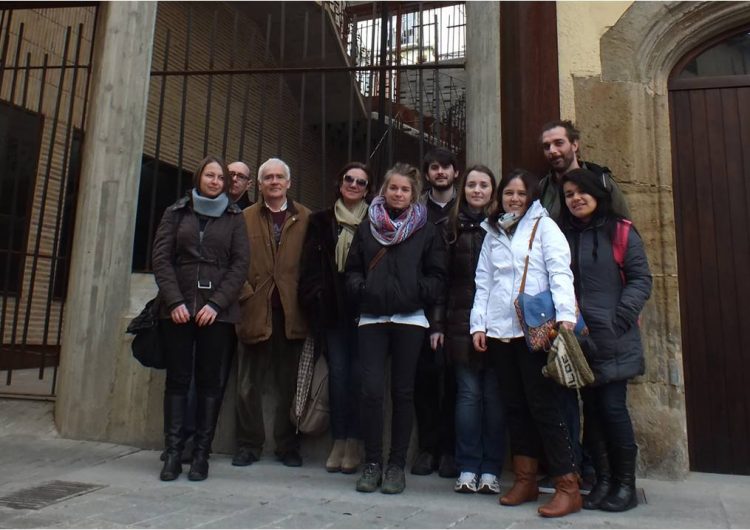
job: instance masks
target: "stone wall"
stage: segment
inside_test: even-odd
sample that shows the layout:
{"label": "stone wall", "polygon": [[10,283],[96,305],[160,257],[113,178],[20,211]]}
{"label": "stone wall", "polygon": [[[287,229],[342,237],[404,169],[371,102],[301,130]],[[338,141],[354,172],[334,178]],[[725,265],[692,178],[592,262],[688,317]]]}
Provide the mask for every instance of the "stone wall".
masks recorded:
{"label": "stone wall", "polygon": [[654,277],[654,290],[642,316],[641,325],[646,351],[647,372],[629,386],[629,400],[640,451],[639,474],[661,478],[683,478],[689,469],[680,321],[672,176],[667,79],[677,61],[700,43],[720,33],[750,20],[750,10],[741,2],[634,2],[601,39],[601,75],[573,75],[573,101],[577,124],[582,131],[583,158],[609,165],[628,199],[634,222],[643,237]]}

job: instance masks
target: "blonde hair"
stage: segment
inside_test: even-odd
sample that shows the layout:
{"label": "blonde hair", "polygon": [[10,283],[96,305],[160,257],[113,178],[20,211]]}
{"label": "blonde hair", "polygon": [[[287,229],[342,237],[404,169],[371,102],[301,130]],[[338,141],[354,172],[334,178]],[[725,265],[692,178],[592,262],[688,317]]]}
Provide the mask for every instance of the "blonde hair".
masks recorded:
{"label": "blonde hair", "polygon": [[421,177],[420,171],[415,167],[405,163],[396,163],[393,167],[386,172],[383,183],[379,191],[379,195],[384,195],[390,180],[395,175],[399,175],[407,178],[410,182],[412,190],[412,196],[410,202],[412,204],[416,203],[420,196],[422,188]]}

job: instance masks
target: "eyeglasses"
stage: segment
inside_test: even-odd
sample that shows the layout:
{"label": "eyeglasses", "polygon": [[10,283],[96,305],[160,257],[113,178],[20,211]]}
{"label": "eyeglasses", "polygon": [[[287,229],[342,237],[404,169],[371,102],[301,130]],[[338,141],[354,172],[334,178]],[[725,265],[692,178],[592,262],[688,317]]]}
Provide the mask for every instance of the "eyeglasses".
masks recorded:
{"label": "eyeglasses", "polygon": [[250,176],[245,175],[239,172],[235,172],[231,171],[227,174],[229,174],[230,178],[237,178],[241,180],[248,181],[250,180]]}
{"label": "eyeglasses", "polygon": [[345,175],[344,177],[344,181],[349,184],[354,184],[359,187],[365,187],[368,185],[368,181],[364,179],[356,178],[354,176],[350,175]]}

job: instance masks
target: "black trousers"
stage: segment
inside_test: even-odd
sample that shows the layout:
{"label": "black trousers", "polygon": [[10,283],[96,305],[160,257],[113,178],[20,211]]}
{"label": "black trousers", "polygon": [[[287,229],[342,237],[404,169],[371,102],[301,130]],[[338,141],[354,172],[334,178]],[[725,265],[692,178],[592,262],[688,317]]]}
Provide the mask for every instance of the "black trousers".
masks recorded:
{"label": "black trousers", "polygon": [[193,321],[183,324],[178,324],[166,319],[161,322],[161,329],[166,352],[166,377],[165,394],[187,396],[193,377],[195,382],[196,395],[219,398],[223,397],[224,372],[227,368],[236,344],[234,324],[216,321],[212,325],[200,327]]}
{"label": "black trousers", "polygon": [[430,453],[437,458],[443,455],[453,455],[455,451],[455,417],[456,395],[457,391],[455,369],[453,363],[448,363],[443,350],[434,351],[430,346],[428,336],[422,345],[416,369],[414,401],[418,432],[418,440],[420,451]]}
{"label": "black trousers", "polygon": [[566,424],[562,405],[564,388],[542,375],[541,370],[546,363],[546,352],[530,352],[523,338],[514,339],[507,343],[496,339],[488,338],[488,359],[494,366],[499,379],[500,391],[506,406],[507,418],[512,454],[538,458],[544,453],[547,458],[549,471],[552,476],[559,476],[578,471],[571,441]]}
{"label": "black trousers", "polygon": [[585,387],[581,391],[584,407],[585,426],[584,435],[584,444],[588,445],[599,440],[605,441],[609,447],[619,447],[632,449],[636,447],[632,423],[627,406],[627,380],[621,380],[594,387]]}
{"label": "black trousers", "polygon": [[369,463],[382,463],[384,419],[383,405],[385,389],[385,369],[387,355],[391,355],[391,389],[392,413],[390,454],[389,463],[404,467],[413,424],[414,377],[421,344],[424,338],[425,329],[417,326],[387,323],[360,326],[358,335],[362,382],[360,398],[361,402],[361,430],[365,445],[365,461]]}

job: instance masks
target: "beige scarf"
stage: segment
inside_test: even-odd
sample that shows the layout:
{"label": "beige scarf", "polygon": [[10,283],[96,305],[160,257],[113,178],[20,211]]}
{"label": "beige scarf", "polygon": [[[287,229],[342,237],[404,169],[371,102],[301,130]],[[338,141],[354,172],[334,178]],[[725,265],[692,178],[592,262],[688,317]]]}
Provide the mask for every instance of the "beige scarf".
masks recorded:
{"label": "beige scarf", "polygon": [[344,205],[343,201],[339,197],[334,206],[334,213],[337,223],[342,227],[337,242],[335,250],[335,256],[337,267],[339,272],[343,272],[348,253],[356,230],[368,211],[368,205],[364,200],[360,201],[352,212]]}

